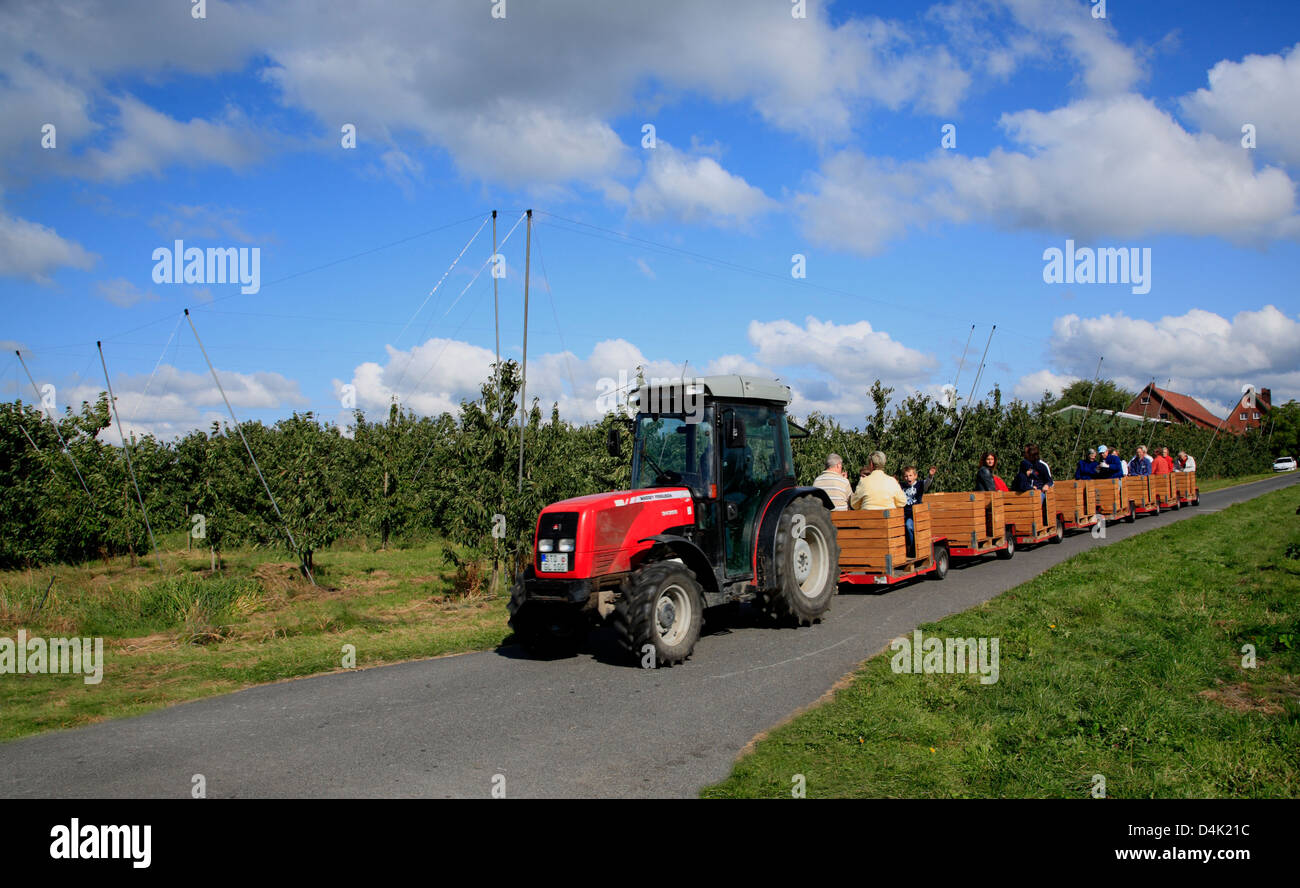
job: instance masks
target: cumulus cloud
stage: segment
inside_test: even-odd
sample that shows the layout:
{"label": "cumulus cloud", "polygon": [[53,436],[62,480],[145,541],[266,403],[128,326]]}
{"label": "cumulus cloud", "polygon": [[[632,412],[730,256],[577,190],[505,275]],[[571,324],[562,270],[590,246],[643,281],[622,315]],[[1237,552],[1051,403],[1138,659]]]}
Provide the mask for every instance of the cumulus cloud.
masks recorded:
{"label": "cumulus cloud", "polygon": [[775,209],[777,204],[760,189],[724,169],[714,158],[706,156],[690,156],[678,151],[666,142],[660,141],[647,162],[645,176],[631,193],[631,212],[633,216],[648,219],[667,217],[687,222],[706,221],[722,225],[746,225],[762,213]]}
{"label": "cumulus cloud", "polygon": [[1177,316],[1164,316],[1155,321],[1131,318],[1121,313],[1086,318],[1072,313],[1055,319],[1049,348],[1052,364],[1080,376],[1090,374],[1098,355],[1105,355],[1104,374],[1131,389],[1138,390],[1155,378],[1157,385],[1229,405],[1240,396],[1242,384],[1273,388],[1276,394],[1300,391],[1300,320],[1269,304],[1259,310],[1242,310],[1230,319],[1198,308]]}
{"label": "cumulus cloud", "polygon": [[106,147],[85,151],[85,174],[92,179],[121,182],[142,174],[159,175],[168,167],[216,165],[237,168],[249,165],[262,154],[261,137],[237,109],[228,108],[223,119],[213,121],[197,118],[185,122],[175,119],[130,96],[118,99],[114,136]]}
{"label": "cumulus cloud", "polygon": [[1050,370],[1044,369],[1022,376],[1013,387],[1012,396],[1028,402],[1036,402],[1045,391],[1049,392],[1055,397],[1059,397],[1066,387],[1081,377],[1069,374],[1059,374]]}
{"label": "cumulus cloud", "polygon": [[99,257],[83,248],[80,244],[62,237],[53,229],[41,224],[12,216],[0,209],[0,275],[25,278],[41,283],[49,283],[51,273],[62,266],[86,270],[92,268]]}
{"label": "cumulus cloud", "polygon": [[1300,166],[1300,43],[1284,54],[1248,55],[1239,62],[1222,60],[1208,72],[1209,87],[1199,89],[1181,99],[1180,106],[1184,114],[1206,131],[1216,134],[1227,143],[1240,145],[1243,124],[1255,126],[1257,151],[1262,155],[1282,161],[1293,167]]}
{"label": "cumulus cloud", "polygon": [[1106,99],[1085,99],[1049,112],[1023,111],[1003,116],[1001,126],[1022,150],[997,149],[979,158],[942,152],[925,160],[901,164],[870,158],[851,150],[830,157],[796,200],[807,234],[822,243],[871,255],[913,227],[941,221],[989,223],[1003,228],[1048,231],[1079,238],[1151,236],[1161,234],[1216,236],[1241,243],[1300,235],[1294,184],[1279,167],[1254,168],[1248,153],[1209,134],[1191,134],[1149,100],[1132,94]]}
{"label": "cumulus cloud", "polygon": [[118,307],[126,308],[146,300],[153,301],[157,299],[156,295],[150,292],[142,291],[132,283],[122,278],[117,278],[112,280],[98,283],[97,290],[100,296]]}

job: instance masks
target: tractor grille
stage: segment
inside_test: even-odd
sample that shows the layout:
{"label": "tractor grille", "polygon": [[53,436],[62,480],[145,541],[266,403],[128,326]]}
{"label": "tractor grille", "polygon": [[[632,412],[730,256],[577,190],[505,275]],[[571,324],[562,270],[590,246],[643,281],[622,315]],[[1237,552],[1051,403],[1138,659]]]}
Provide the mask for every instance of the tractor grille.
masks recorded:
{"label": "tractor grille", "polygon": [[562,539],[572,539],[576,540],[578,520],[578,512],[550,512],[542,515],[538,527],[537,540],[548,539],[556,541]]}

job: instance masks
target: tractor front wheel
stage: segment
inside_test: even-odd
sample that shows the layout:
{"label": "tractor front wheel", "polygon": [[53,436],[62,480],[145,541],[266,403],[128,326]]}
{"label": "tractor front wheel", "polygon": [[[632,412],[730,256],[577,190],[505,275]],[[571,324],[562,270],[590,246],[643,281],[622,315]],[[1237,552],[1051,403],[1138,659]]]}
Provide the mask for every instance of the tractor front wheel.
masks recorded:
{"label": "tractor front wheel", "polygon": [[682,563],[673,560],[648,564],[625,581],[615,607],[612,622],[620,644],[628,654],[650,667],[669,666],[682,662],[690,656],[700,636],[703,617],[703,596],[695,574]]}
{"label": "tractor front wheel", "polygon": [[816,496],[806,495],[794,499],[786,508],[780,518],[775,545],[776,588],[765,591],[762,596],[762,608],[778,621],[809,625],[824,615],[838,589],[840,550],[830,512]]}

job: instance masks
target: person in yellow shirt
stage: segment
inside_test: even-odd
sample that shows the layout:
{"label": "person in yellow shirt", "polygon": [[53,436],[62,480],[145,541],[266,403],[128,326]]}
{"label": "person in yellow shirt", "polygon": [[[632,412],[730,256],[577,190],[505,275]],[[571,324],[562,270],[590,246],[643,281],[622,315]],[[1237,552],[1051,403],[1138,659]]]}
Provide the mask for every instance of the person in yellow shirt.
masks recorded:
{"label": "person in yellow shirt", "polygon": [[906,504],[906,498],[897,480],[885,473],[886,457],[881,451],[875,451],[869,456],[870,470],[864,469],[861,477],[850,501],[850,508],[855,509],[881,510],[891,508],[903,508]]}

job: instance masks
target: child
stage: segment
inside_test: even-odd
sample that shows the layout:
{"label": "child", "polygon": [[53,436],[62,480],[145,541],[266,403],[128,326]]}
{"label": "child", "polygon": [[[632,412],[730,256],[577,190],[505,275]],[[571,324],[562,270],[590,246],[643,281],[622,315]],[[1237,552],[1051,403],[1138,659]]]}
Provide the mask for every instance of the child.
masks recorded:
{"label": "child", "polygon": [[919,482],[916,466],[910,465],[904,468],[900,486],[906,499],[905,512],[905,527],[907,548],[910,552],[914,552],[914,525],[911,507],[916,504],[922,502],[923,494],[929,490],[933,482],[933,477],[937,471],[937,467],[931,466],[929,470],[929,477]]}

